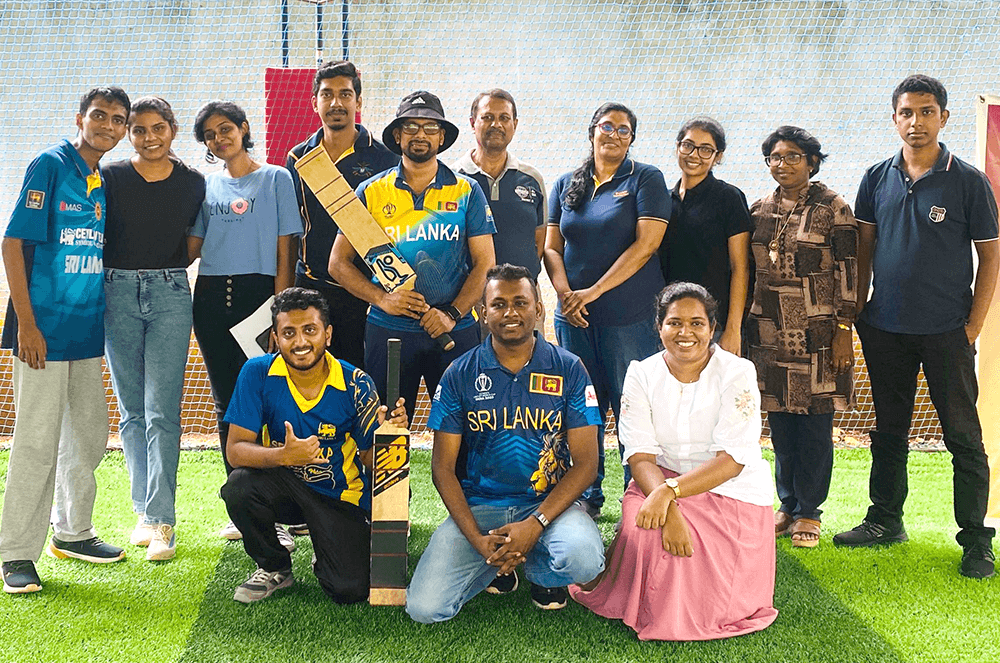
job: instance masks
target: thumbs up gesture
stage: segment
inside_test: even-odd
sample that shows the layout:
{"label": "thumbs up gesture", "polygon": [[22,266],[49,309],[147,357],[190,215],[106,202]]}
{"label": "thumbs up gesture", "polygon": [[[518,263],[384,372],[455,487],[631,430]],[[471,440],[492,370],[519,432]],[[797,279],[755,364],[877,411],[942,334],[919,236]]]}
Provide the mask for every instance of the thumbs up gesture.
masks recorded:
{"label": "thumbs up gesture", "polygon": [[286,421],[285,426],[284,447],[282,447],[282,464],[286,466],[302,466],[312,464],[328,464],[329,460],[323,457],[316,434],[303,439],[296,437],[290,423]]}

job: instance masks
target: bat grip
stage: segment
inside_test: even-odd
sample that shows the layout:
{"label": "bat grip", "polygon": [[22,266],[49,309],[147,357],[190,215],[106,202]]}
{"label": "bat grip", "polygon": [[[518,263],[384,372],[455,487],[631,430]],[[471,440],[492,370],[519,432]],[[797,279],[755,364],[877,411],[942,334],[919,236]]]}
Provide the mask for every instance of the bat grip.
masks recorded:
{"label": "bat grip", "polygon": [[399,396],[401,341],[397,338],[389,338],[387,341],[387,377],[386,386],[387,406],[390,412],[394,409]]}
{"label": "bat grip", "polygon": [[452,350],[455,346],[455,342],[448,333],[443,333],[437,337],[437,340],[441,346],[443,350],[448,351]]}

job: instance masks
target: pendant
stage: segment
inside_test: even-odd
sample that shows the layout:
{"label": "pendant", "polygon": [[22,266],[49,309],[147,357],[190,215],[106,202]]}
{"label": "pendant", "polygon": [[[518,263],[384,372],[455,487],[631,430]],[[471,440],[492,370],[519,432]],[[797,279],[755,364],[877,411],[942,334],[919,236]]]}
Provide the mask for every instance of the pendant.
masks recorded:
{"label": "pendant", "polygon": [[776,264],[778,260],[778,252],[775,250],[770,250],[768,254],[772,264]]}

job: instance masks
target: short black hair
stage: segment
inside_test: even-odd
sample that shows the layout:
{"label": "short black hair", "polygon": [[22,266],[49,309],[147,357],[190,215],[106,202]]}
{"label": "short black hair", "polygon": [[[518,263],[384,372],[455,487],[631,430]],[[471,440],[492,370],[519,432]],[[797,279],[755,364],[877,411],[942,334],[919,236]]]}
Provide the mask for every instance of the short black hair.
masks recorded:
{"label": "short black hair", "polygon": [[531,284],[533,293],[537,300],[537,281],[526,267],[515,265],[508,263],[504,263],[499,265],[495,265],[489,269],[486,275],[486,282],[493,281],[499,281],[514,282],[525,279]]}
{"label": "short black hair", "polygon": [[362,87],[360,75],[355,65],[351,61],[342,60],[323,64],[317,70],[314,79],[312,93],[313,97],[317,96],[322,81],[326,79],[340,77],[347,77],[351,79],[353,88],[357,96],[360,96],[362,92]]}
{"label": "short black hair", "polygon": [[95,98],[100,98],[110,103],[116,103],[124,106],[126,118],[131,113],[131,103],[127,94],[122,88],[115,86],[92,87],[81,97],[79,105],[79,114],[85,115]]}
{"label": "short black hair", "polygon": [[769,135],[762,144],[762,152],[765,158],[769,156],[777,142],[781,141],[792,142],[804,152],[811,167],[810,177],[814,176],[819,173],[821,163],[827,159],[828,154],[822,154],[820,141],[807,131],[799,127],[788,125],[784,125],[779,127]]}
{"label": "short black hair", "polygon": [[676,143],[680,144],[689,130],[694,129],[699,129],[704,131],[711,135],[717,149],[719,153],[724,153],[726,149],[726,139],[725,132],[721,124],[716,120],[708,116],[699,116],[689,120],[683,124],[677,134]]}
{"label": "short black hair", "polygon": [[471,106],[470,117],[475,119],[477,115],[479,105],[482,99],[486,97],[504,100],[510,103],[512,110],[513,119],[517,119],[517,112],[516,103],[510,93],[505,90],[499,88],[496,88],[481,92],[474,98]]}
{"label": "short black hair", "polygon": [[947,92],[943,84],[938,80],[932,77],[922,74],[915,74],[907,77],[895,88],[892,94],[892,102],[893,112],[895,112],[899,97],[906,93],[925,93],[932,94],[935,98],[942,111],[946,110],[948,97]]}
{"label": "short black hair", "polygon": [[[242,146],[244,150],[248,151],[253,148],[254,144],[252,140],[246,113],[238,104],[230,101],[214,100],[203,105],[196,114],[194,132],[196,139],[199,143],[205,144],[204,131],[204,124],[212,115],[222,115],[239,127],[247,123],[247,130],[243,137]],[[206,159],[210,162],[214,162],[215,158],[209,149]]]}
{"label": "short black hair", "polygon": [[286,313],[293,310],[306,310],[310,308],[317,308],[324,326],[329,326],[329,309],[326,300],[321,293],[315,290],[298,287],[289,287],[275,296],[271,306],[272,322],[272,329],[277,333],[277,317],[279,313]]}
{"label": "short black hair", "polygon": [[691,298],[700,301],[704,308],[711,327],[715,327],[717,323],[718,304],[714,297],[701,285],[689,282],[674,282],[669,285],[658,294],[656,300],[656,325],[658,329],[662,326],[670,306],[675,302],[684,299]]}

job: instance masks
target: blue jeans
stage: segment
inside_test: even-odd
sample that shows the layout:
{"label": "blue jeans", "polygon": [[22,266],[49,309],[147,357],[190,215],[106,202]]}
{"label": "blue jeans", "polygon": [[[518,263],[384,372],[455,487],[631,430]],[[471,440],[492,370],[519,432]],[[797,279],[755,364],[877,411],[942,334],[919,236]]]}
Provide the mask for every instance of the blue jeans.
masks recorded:
{"label": "blue jeans", "polygon": [[[449,517],[434,533],[417,566],[407,592],[406,611],[415,622],[428,623],[444,621],[455,616],[464,604],[487,587],[496,576],[497,567],[490,566]],[[604,570],[604,548],[600,532],[582,508],[574,504],[551,522],[527,556],[522,568],[529,582],[545,587],[561,587],[573,583],[589,582]],[[527,518],[538,507],[537,503],[526,506],[503,506],[479,505],[470,507],[482,533]]]}
{"label": "blue jeans", "polygon": [[159,270],[105,270],[106,308],[106,355],[120,414],[119,431],[131,483],[131,495],[135,512],[145,515],[145,523],[175,525],[175,498],[181,430],[181,399],[192,324],[191,292],[185,269],[176,268]]}
{"label": "blue jeans", "polygon": [[[559,314],[554,317],[554,329],[560,346],[581,358],[595,388],[603,426],[598,428],[599,461],[598,474],[594,484],[583,493],[582,499],[599,509],[604,503],[602,484],[605,473],[603,438],[606,413],[610,403],[617,423],[620,416],[620,406],[624,379],[629,363],[634,360],[643,360],[661,349],[653,318],[624,326],[599,326],[592,324],[586,328],[575,327]],[[623,493],[631,478],[629,467],[625,466]],[[619,452],[623,452],[623,445],[619,441]]]}

